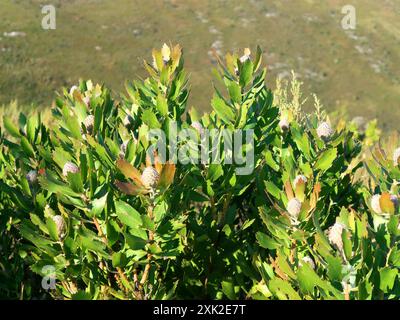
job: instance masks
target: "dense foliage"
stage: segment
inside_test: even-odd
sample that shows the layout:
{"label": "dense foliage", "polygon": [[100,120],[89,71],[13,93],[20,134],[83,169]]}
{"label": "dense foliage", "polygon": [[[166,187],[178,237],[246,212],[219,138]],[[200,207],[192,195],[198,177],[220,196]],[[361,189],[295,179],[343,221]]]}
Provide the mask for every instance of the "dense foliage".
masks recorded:
{"label": "dense foliage", "polygon": [[[145,80],[126,83],[126,94],[116,98],[103,86],[85,80],[56,98],[51,126],[43,125],[40,115],[27,117],[21,114],[17,123],[6,117],[1,131],[0,176],[0,222],[1,242],[0,271],[0,297],[7,298],[105,299],[369,299],[398,299],[400,295],[399,269],[400,265],[398,187],[400,176],[400,152],[392,140],[385,150],[378,145],[365,162],[363,144],[370,144],[374,134],[358,130],[354,123],[339,123],[335,129],[318,104],[314,114],[302,113],[300,103],[277,97],[265,85],[266,70],[261,67],[262,52],[258,47],[254,57],[247,48],[242,56],[228,54],[224,62],[217,57],[215,94],[211,101],[213,111],[200,117],[196,112],[187,108],[189,90],[180,47],[164,47],[153,51],[153,62],[144,64],[150,76]],[[150,129],[161,129],[169,134],[166,142],[179,132],[170,132],[174,122],[177,130],[191,127],[195,137],[201,139],[205,129],[253,130],[254,145],[243,143],[242,149],[254,153],[254,166],[249,174],[240,175],[236,169],[244,166],[240,163],[228,164],[224,145],[232,142],[216,135],[222,159],[221,163],[177,162],[172,158],[162,159],[155,151],[150,158],[147,152],[156,139],[148,135]],[[192,140],[186,150],[191,153],[199,147]],[[46,290],[52,279],[55,278],[55,287]]]}

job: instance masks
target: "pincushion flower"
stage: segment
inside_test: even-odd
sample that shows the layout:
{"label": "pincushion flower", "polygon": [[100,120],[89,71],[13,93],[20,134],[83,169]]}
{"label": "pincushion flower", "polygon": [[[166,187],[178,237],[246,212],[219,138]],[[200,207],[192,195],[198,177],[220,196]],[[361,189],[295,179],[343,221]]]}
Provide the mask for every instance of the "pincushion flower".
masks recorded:
{"label": "pincushion flower", "polygon": [[328,140],[332,136],[334,132],[329,123],[327,122],[323,122],[321,123],[320,123],[317,129],[317,133],[318,137],[325,141]]}
{"label": "pincushion flower", "polygon": [[301,211],[302,203],[296,198],[292,198],[288,203],[286,208],[288,212],[293,219],[297,220],[298,217]]}
{"label": "pincushion flower", "polygon": [[328,238],[330,243],[335,246],[338,250],[342,252],[343,250],[343,243],[342,234],[345,227],[342,223],[336,222],[335,224],[328,229]]}
{"label": "pincushion flower", "polygon": [[130,195],[135,195],[153,193],[158,190],[164,190],[172,183],[175,173],[175,164],[169,163],[162,164],[156,160],[154,167],[148,161],[142,173],[128,162],[122,158],[117,161],[117,167],[129,182],[116,181],[117,188],[124,193]]}
{"label": "pincushion flower", "polygon": [[160,176],[156,169],[155,169],[151,166],[147,166],[143,171],[141,177],[142,184],[148,189],[154,189],[157,187],[160,177]]}

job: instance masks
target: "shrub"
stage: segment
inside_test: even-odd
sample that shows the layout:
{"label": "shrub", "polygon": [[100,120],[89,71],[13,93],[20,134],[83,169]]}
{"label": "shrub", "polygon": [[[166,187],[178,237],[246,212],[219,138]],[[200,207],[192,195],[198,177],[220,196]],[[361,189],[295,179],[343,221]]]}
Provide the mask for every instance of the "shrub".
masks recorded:
{"label": "shrub", "polygon": [[[224,62],[218,57],[215,92],[211,102],[213,111],[200,117],[194,110],[186,110],[189,90],[180,47],[164,45],[160,51],[153,49],[153,63],[144,62],[150,77],[142,81],[127,82],[125,95],[115,98],[106,87],[81,80],[79,85],[63,92],[55,101],[52,124],[48,126],[42,123],[40,114],[26,118],[22,113],[17,124],[6,117],[3,124],[8,133],[1,132],[1,192],[0,196],[2,247],[10,253],[11,265],[2,268],[19,271],[14,283],[9,279],[1,295],[15,298],[23,286],[32,282],[28,296],[38,297],[45,292],[55,299],[188,299],[196,298],[227,299],[394,299],[399,298],[399,219],[398,196],[399,165],[379,148],[374,161],[362,162],[364,137],[371,143],[375,138],[373,124],[368,135],[360,133],[354,125],[341,122],[335,127],[316,101],[316,111],[311,114],[303,113],[298,95],[300,83],[293,81],[291,102],[280,85],[275,94],[265,86],[266,69],[261,67],[262,52],[258,47],[254,56],[246,49],[244,55],[228,54]],[[178,141],[188,161],[181,162],[152,148],[158,140],[151,134],[155,128],[167,133],[164,143],[171,145],[182,130],[188,129],[193,139]],[[254,144],[242,137],[241,154],[254,154],[254,164],[244,175],[242,162],[235,159],[230,163],[229,147],[235,143],[222,132],[229,129],[232,133],[248,129]],[[194,161],[206,129],[213,130],[222,161],[218,163]],[[55,287],[45,290],[54,277]]]}

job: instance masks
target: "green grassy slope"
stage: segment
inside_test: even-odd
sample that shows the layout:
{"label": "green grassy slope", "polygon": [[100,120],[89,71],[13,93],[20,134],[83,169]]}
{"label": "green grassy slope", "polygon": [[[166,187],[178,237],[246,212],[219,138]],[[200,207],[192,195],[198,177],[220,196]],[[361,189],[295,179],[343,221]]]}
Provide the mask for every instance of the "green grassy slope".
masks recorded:
{"label": "green grassy slope", "polygon": [[[382,1],[366,0],[352,1],[357,10],[357,29],[352,32],[344,31],[339,24],[342,18],[341,9],[348,1],[330,0],[326,1],[296,0],[289,1],[235,0],[184,0],[95,0],[53,1],[57,6],[57,29],[53,31],[42,30],[40,5],[48,1],[30,0],[1,0],[0,13],[0,105],[16,98],[23,104],[35,103],[48,106],[54,96],[53,92],[64,85],[71,86],[81,77],[105,83],[115,89],[121,89],[124,80],[144,75],[139,57],[148,56],[149,49],[157,47],[164,41],[179,42],[184,48],[188,69],[191,73],[192,93],[191,103],[200,109],[208,109],[211,90],[208,71],[212,61],[209,55],[210,46],[223,53],[236,48],[259,45],[265,50],[265,58],[270,70],[269,80],[272,86],[276,76],[286,77],[293,68],[304,83],[305,94],[316,92],[328,111],[345,107],[352,116],[363,115],[369,118],[379,117],[381,124],[395,129],[400,118],[399,100],[400,92],[400,22],[398,18],[400,11],[400,2],[394,0]],[[13,31],[26,32],[24,37],[6,37],[3,33]]]}

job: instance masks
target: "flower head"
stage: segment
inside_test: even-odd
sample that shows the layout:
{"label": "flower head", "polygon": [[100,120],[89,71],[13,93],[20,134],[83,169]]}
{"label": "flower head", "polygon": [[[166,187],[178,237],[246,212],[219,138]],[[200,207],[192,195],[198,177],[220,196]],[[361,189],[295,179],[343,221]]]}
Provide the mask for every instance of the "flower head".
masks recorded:
{"label": "flower head", "polygon": [[37,179],[38,175],[36,170],[32,170],[27,173],[26,178],[29,184],[32,185],[36,183],[37,181]]}
{"label": "flower head", "polygon": [[141,178],[143,185],[148,189],[154,189],[156,188],[160,178],[159,174],[153,167],[149,166],[147,167],[146,167],[142,173]]}
{"label": "flower head", "polygon": [[389,214],[393,214],[398,207],[398,197],[395,195],[385,192],[382,194],[376,194],[371,197],[371,201],[370,203],[371,207],[376,214],[382,214],[386,215]]}
{"label": "flower head", "polygon": [[64,238],[66,234],[66,224],[64,218],[60,215],[56,215],[52,217],[52,219],[56,225],[57,231],[57,233],[60,239]]}
{"label": "flower head", "polygon": [[87,133],[92,134],[94,128],[94,124],[95,118],[93,115],[88,115],[83,122],[84,125],[87,131]]}
{"label": "flower head", "polygon": [[243,63],[250,59],[250,56],[251,52],[249,48],[245,48],[244,51],[243,57],[242,55],[239,59],[241,63]]}
{"label": "flower head", "polygon": [[162,164],[157,154],[155,154],[154,168],[152,163],[148,157],[146,157],[146,166],[142,173],[128,162],[126,160],[122,159],[117,160],[117,167],[129,182],[116,181],[116,185],[123,193],[131,195],[146,194],[152,193],[156,190],[164,190],[171,184],[174,178],[176,168],[174,163],[169,162]]}
{"label": "flower head", "polygon": [[[315,264],[313,260],[310,256],[306,256],[301,259],[301,260],[306,263],[313,269],[315,269]],[[302,263],[302,262],[300,261],[299,263],[301,267]]]}
{"label": "flower head", "polygon": [[79,91],[79,88],[75,85],[71,87],[69,93],[72,97],[73,95],[76,90]]}
{"label": "flower head", "polygon": [[303,184],[307,183],[308,180],[307,179],[304,175],[297,175],[295,179],[294,180],[294,184],[295,186],[300,183],[305,183]]}
{"label": "flower head", "polygon": [[329,124],[328,122],[324,122],[320,123],[317,129],[317,133],[318,137],[325,141],[330,139],[329,138],[333,135],[333,130]]}
{"label": "flower head", "polygon": [[67,177],[69,173],[73,173],[74,174],[79,172],[79,168],[73,163],[68,161],[64,166],[63,169],[63,176]]}
{"label": "flower head", "polygon": [[293,198],[288,202],[287,206],[287,210],[291,217],[295,219],[297,219],[301,211],[302,204],[297,198]]}
{"label": "flower head", "polygon": [[126,115],[123,121],[123,125],[127,128],[131,127],[133,124],[134,120],[132,116],[128,114],[129,115]]}
{"label": "flower head", "polygon": [[343,250],[343,245],[342,234],[345,227],[342,223],[340,223],[336,222],[334,225],[329,228],[328,233],[328,238],[330,243],[338,248],[339,252]]}
{"label": "flower head", "polygon": [[204,133],[204,129],[202,125],[199,121],[196,121],[192,122],[191,126],[197,131],[199,135],[203,135]]}
{"label": "flower head", "polygon": [[382,211],[380,205],[380,195],[378,194],[376,194],[372,196],[371,201],[371,206],[374,212],[378,214],[382,213]]}
{"label": "flower head", "polygon": [[285,132],[289,130],[290,124],[287,118],[288,117],[282,117],[279,123],[279,126],[282,131]]}

